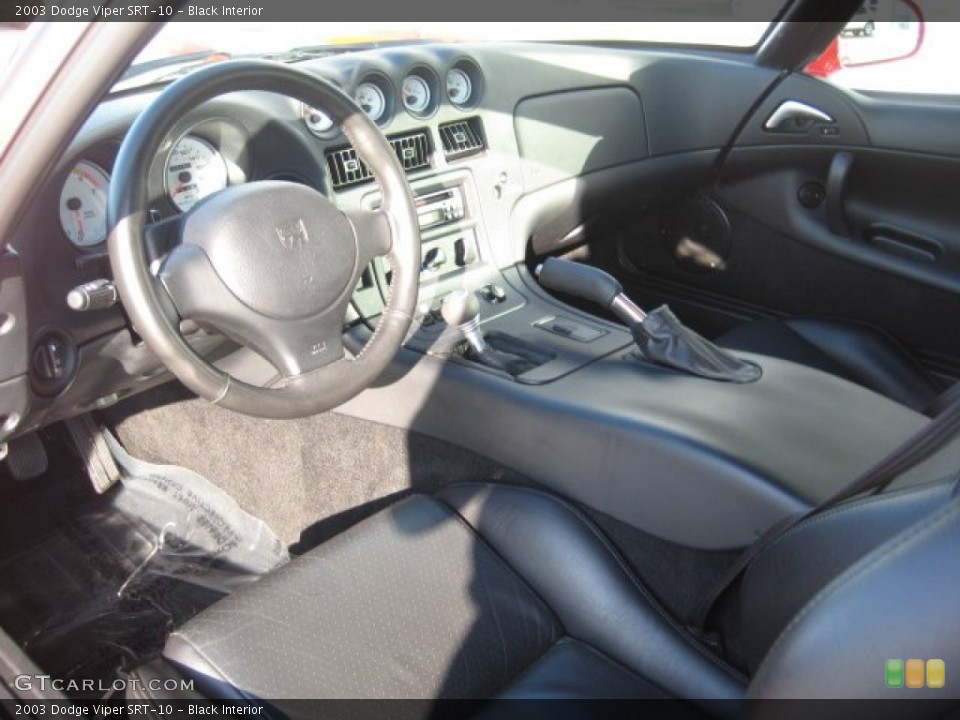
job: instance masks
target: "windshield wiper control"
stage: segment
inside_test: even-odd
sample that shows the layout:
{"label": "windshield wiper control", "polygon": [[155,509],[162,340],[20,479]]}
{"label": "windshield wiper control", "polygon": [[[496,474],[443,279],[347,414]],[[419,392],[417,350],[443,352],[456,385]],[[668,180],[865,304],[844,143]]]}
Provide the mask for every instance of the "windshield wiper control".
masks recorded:
{"label": "windshield wiper control", "polygon": [[[491,346],[485,339],[479,329],[480,304],[475,293],[464,290],[456,290],[444,297],[440,308],[442,317],[449,327],[458,329],[466,341],[468,346],[463,355],[468,360],[505,373],[514,377],[521,375],[537,367],[539,363],[530,358],[511,352],[501,351]],[[525,350],[517,344],[516,348],[519,352]]]}
{"label": "windshield wiper control", "polygon": [[643,358],[650,362],[709,379],[739,383],[754,382],[762,376],[762,370],[758,365],[740,358],[712,343],[682,324],[666,304],[648,314],[631,301],[615,278],[596,268],[551,257],[536,269],[536,276],[545,288],[593,302],[611,312],[629,328]]}

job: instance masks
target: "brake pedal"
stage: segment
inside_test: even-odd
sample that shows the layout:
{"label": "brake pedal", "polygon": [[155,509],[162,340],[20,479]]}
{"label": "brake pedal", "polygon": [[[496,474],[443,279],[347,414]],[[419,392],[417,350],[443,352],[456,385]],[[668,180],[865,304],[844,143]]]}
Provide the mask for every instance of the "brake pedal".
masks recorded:
{"label": "brake pedal", "polygon": [[15,480],[23,482],[40,476],[46,472],[49,466],[48,457],[42,441],[35,431],[11,440],[7,444],[7,452],[5,461],[10,472]]}
{"label": "brake pedal", "polygon": [[81,459],[85,464],[88,476],[96,492],[102,494],[119,481],[121,477],[121,473],[110,451],[102,432],[90,415],[85,415],[69,419],[65,423],[70,437]]}

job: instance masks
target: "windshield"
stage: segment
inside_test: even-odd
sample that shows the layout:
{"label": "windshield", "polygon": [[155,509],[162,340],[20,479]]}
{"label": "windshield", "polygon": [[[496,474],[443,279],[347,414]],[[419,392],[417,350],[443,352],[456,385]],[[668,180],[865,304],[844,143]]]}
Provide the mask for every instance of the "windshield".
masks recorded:
{"label": "windshield", "polygon": [[768,26],[768,22],[604,22],[569,23],[449,22],[331,22],[302,23],[210,22],[175,22],[167,25],[142,52],[133,66],[179,56],[192,56],[200,53],[243,54],[282,53],[296,47],[329,47],[412,41],[478,42],[523,40],[538,41],[604,41],[647,42],[739,47],[752,47],[759,41]]}

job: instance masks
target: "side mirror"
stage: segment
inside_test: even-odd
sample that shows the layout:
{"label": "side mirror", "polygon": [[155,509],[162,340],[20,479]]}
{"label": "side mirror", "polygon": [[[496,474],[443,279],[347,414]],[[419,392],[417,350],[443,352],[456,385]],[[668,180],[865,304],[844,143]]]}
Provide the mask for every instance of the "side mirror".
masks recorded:
{"label": "side mirror", "polygon": [[867,0],[845,26],[838,37],[823,54],[808,67],[808,73],[822,77],[844,68],[860,67],[904,59],[916,54],[922,46],[924,37],[924,22],[921,10],[912,0]]}

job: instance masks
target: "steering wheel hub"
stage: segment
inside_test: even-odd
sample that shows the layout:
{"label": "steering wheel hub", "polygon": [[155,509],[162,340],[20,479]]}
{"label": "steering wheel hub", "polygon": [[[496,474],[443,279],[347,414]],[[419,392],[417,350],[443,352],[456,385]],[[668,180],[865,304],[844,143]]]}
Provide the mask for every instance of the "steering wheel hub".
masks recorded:
{"label": "steering wheel hub", "polygon": [[197,205],[185,221],[181,242],[202,248],[220,279],[230,292],[246,306],[259,314],[278,319],[304,318],[320,314],[335,304],[349,290],[358,262],[357,238],[350,220],[318,191],[291,182],[265,181],[226,189]]}

